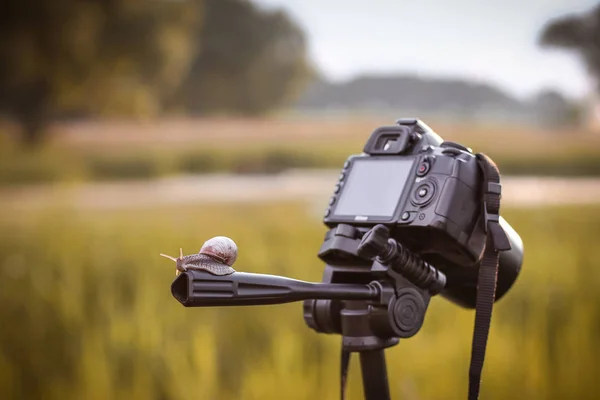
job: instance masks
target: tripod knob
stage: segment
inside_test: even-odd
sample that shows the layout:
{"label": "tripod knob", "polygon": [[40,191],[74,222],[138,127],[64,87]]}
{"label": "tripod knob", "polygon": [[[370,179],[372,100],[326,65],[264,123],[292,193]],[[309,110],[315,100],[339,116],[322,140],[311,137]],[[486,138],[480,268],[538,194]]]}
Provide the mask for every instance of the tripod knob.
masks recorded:
{"label": "tripod knob", "polygon": [[364,235],[357,249],[357,253],[360,257],[372,259],[385,253],[389,247],[388,241],[390,232],[386,226],[380,224],[373,228]]}

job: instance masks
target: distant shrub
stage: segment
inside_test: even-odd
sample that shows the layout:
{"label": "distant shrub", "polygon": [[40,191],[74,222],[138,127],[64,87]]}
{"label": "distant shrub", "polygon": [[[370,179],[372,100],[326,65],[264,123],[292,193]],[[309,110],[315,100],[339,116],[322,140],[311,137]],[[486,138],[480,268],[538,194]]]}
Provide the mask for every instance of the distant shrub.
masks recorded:
{"label": "distant shrub", "polygon": [[307,168],[324,167],[324,165],[319,164],[316,159],[306,152],[294,151],[286,149],[272,149],[265,152],[249,154],[243,154],[236,157],[232,164],[231,170],[236,173],[245,174],[261,173],[272,174],[280,173],[290,169],[299,168]]}
{"label": "distant shrub", "polygon": [[180,171],[186,173],[194,174],[214,172],[219,169],[219,161],[218,156],[215,156],[206,150],[202,152],[198,152],[185,154],[177,158],[179,159],[176,168]]}
{"label": "distant shrub", "polygon": [[40,184],[60,181],[65,180],[67,174],[63,166],[57,162],[52,160],[38,159],[32,157],[24,158],[11,157],[10,159],[3,159],[0,163],[0,185]]}
{"label": "distant shrub", "polygon": [[101,155],[95,155],[85,160],[88,166],[89,176],[94,180],[111,180],[134,179],[143,179],[154,178],[160,175],[161,171],[159,161],[148,154],[141,154],[137,155],[121,155],[117,156]]}
{"label": "distant shrub", "polygon": [[600,156],[586,155],[581,155],[570,158],[556,158],[530,159],[525,158],[513,159],[504,159],[500,158],[496,160],[503,175],[528,176],[554,176],[558,177],[581,176],[600,176]]}
{"label": "distant shrub", "polygon": [[267,170],[271,169],[277,172],[292,168],[309,168],[317,166],[314,159],[308,154],[297,152],[291,152],[271,151],[265,155],[265,163]]}

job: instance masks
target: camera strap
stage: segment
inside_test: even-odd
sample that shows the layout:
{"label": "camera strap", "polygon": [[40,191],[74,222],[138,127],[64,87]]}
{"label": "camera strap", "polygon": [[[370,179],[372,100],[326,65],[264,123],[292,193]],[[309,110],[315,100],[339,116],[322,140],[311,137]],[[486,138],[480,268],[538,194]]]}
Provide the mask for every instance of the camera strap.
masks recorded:
{"label": "camera strap", "polygon": [[477,289],[475,318],[469,374],[469,383],[468,400],[478,400],[481,378],[491,320],[493,306],[495,299],[499,260],[499,251],[510,250],[511,246],[507,236],[499,222],[499,217],[501,193],[500,176],[499,169],[491,159],[483,153],[477,154],[478,163],[483,173],[482,192],[483,229],[486,234],[486,242],[479,270]]}

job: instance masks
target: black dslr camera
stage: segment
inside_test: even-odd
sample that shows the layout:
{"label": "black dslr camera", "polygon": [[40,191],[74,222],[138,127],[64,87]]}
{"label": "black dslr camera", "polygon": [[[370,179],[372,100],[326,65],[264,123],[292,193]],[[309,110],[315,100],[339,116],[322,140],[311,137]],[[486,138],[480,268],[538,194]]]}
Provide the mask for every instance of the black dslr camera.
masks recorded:
{"label": "black dslr camera", "polygon": [[[453,142],[445,142],[424,123],[414,119],[400,119],[396,125],[381,127],[374,131],[366,143],[361,155],[350,156],[344,165],[325,213],[324,223],[331,228],[318,256],[330,266],[359,265],[372,263],[358,255],[357,250],[363,234],[379,223],[385,225],[394,239],[445,274],[447,281],[441,295],[464,307],[474,307],[477,281],[478,267],[486,241],[482,199],[482,173],[478,160],[469,148]],[[523,247],[520,237],[501,216],[499,221],[510,242],[511,250],[500,253],[496,299],[500,298],[511,286],[519,273],[523,256]],[[335,228],[341,224],[343,229]]]}
{"label": "black dslr camera", "polygon": [[[262,305],[303,301],[304,320],[316,332],[342,335],[342,390],[344,386],[349,357],[352,352],[360,353],[365,398],[383,400],[390,399],[383,349],[397,344],[400,338],[410,338],[420,330],[431,297],[438,294],[461,306],[476,309],[475,325],[469,381],[469,400],[477,399],[493,303],[508,291],[519,274],[523,258],[523,245],[519,236],[499,214],[501,189],[499,170],[489,158],[457,143],[445,142],[424,123],[415,119],[401,119],[394,125],[376,129],[365,144],[362,154],[349,157],[344,165],[325,213],[324,222],[329,229],[317,256],[326,263],[321,283],[306,282],[279,276],[236,272],[228,265],[215,264],[215,268],[206,268],[193,264],[181,266],[181,272],[172,283],[171,290],[174,298],[187,307]],[[181,256],[177,264],[185,264],[187,258]]]}

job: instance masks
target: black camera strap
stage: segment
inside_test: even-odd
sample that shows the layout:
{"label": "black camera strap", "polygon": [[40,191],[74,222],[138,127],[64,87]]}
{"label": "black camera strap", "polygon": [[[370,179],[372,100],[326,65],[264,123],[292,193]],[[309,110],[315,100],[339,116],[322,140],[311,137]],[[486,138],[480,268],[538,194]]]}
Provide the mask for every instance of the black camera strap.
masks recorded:
{"label": "black camera strap", "polygon": [[483,207],[483,228],[487,236],[478,276],[475,318],[469,374],[469,385],[468,400],[478,400],[481,378],[491,320],[493,306],[495,298],[499,260],[499,251],[510,250],[510,242],[499,222],[500,201],[501,197],[500,172],[494,162],[484,154],[478,153],[477,158],[483,173],[482,191]]}

